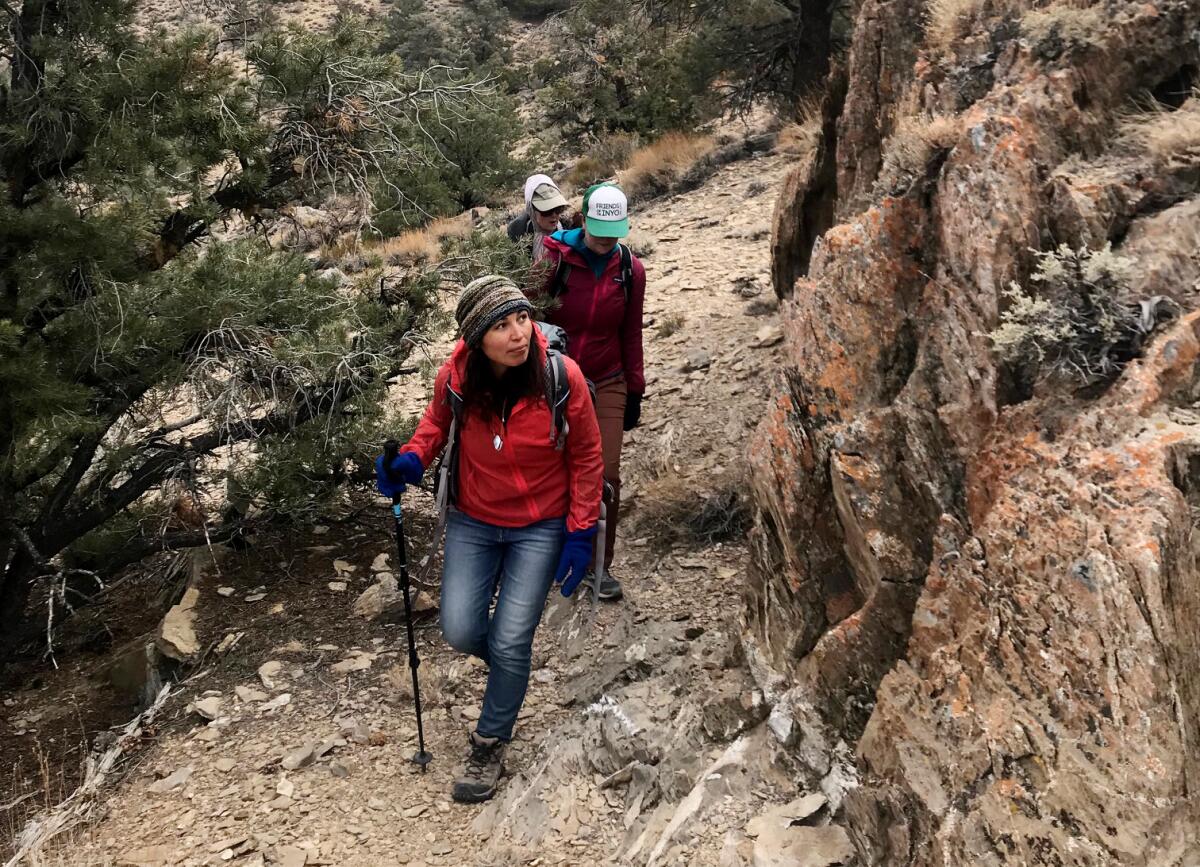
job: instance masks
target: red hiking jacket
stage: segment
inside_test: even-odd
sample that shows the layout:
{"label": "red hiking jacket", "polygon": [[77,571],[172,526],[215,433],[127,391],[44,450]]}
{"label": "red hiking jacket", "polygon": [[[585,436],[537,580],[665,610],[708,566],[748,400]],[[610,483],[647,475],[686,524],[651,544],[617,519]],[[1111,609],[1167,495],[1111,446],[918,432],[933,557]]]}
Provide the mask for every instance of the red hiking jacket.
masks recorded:
{"label": "red hiking jacket", "polygon": [[[602,492],[603,465],[598,424],[586,382],[576,362],[564,358],[571,392],[565,416],[569,429],[563,451],[557,451],[550,442],[551,414],[544,398],[522,398],[511,411],[505,427],[497,416],[486,422],[476,410],[466,409],[459,432],[459,477],[456,507],[472,518],[499,527],[520,527],[551,518],[566,516],[568,532],[586,528],[597,523]],[[457,391],[465,380],[468,349],[459,339],[449,360],[441,367],[435,381],[434,394],[414,434],[400,451],[415,453],[427,469],[447,444],[453,414],[447,398],[447,382],[452,378]],[[545,336],[533,329],[539,352],[546,352]],[[502,437],[501,449],[494,448],[494,436]]]}
{"label": "red hiking jacket", "polygon": [[546,320],[563,328],[569,336],[569,353],[591,382],[601,382],[623,371],[629,393],[643,394],[645,390],[642,325],[646,280],[644,267],[636,256],[632,257],[633,282],[626,305],[624,288],[620,284],[620,255],[615,252],[609,259],[601,276],[598,280],[582,255],[562,239],[563,233],[556,233],[544,240],[545,281],[538,292],[549,292],[559,263],[564,260],[571,266],[565,291],[558,299],[559,305],[546,313]]}

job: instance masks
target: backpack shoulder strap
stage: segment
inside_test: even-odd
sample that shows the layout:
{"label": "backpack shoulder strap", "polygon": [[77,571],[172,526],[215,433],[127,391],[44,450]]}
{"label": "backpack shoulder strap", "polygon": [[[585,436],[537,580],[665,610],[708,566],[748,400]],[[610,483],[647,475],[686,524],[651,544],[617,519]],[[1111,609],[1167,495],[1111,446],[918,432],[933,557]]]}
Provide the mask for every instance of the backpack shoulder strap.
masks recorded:
{"label": "backpack shoulder strap", "polygon": [[571,392],[565,362],[562,354],[555,350],[546,350],[546,397],[551,417],[550,440],[556,450],[561,450],[565,445],[566,437],[569,432],[569,424],[566,418],[566,412]]}
{"label": "backpack shoulder strap", "polygon": [[618,248],[620,259],[620,278],[624,293],[624,298],[627,305],[632,294],[634,277],[632,263],[632,252],[630,248],[624,244],[618,244]]}
{"label": "backpack shoulder strap", "polygon": [[568,288],[568,281],[572,267],[565,259],[565,255],[561,255],[557,261],[555,273],[550,286],[549,294],[551,298],[556,298],[565,293]]}
{"label": "backpack shoulder strap", "polygon": [[452,418],[446,444],[435,471],[434,482],[434,493],[437,516],[433,538],[427,553],[419,562],[415,571],[416,583],[428,586],[428,577],[432,564],[435,551],[439,549],[446,527],[449,510],[457,496],[458,470],[458,442],[464,406],[463,395],[454,388],[452,377],[447,380],[445,398],[451,409]]}

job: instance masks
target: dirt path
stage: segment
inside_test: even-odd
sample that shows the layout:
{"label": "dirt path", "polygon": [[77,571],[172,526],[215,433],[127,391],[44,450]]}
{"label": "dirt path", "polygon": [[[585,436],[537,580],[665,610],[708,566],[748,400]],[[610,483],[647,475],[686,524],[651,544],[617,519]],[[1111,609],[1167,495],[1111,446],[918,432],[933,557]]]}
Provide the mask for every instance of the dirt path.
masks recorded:
{"label": "dirt path", "polygon": [[[634,838],[652,824],[645,796],[631,805],[633,782],[582,772],[558,775],[539,812],[526,809],[552,772],[546,757],[612,702],[609,690],[640,687],[673,720],[686,702],[708,703],[696,672],[707,669],[717,676],[733,666],[728,624],[739,608],[739,580],[748,560],[744,542],[719,526],[734,510],[742,446],[763,405],[779,336],[767,279],[771,200],[788,158],[770,154],[724,167],[699,191],[655,202],[634,219],[648,271],[647,333],[648,391],[641,428],[628,438],[629,506],[615,569],[628,591],[623,603],[602,606],[592,625],[590,603],[551,602],[535,646],[535,673],[509,757],[511,796],[486,807],[454,805],[447,796],[483,691],[484,671],[445,648],[430,616],[419,631],[427,736],[435,761],[423,776],[407,761],[416,744],[401,626],[365,622],[350,613],[354,601],[369,584],[376,556],[392,551],[385,510],[369,510],[360,523],[261,546],[253,558],[206,579],[201,594],[207,638],[244,633],[236,645],[182,685],[186,692],[133,773],[107,798],[102,819],[62,854],[65,864],[453,865],[483,863],[582,864],[628,853]],[[661,863],[717,863],[719,821],[657,855]],[[705,739],[690,759],[701,767],[727,751],[727,737]],[[729,814],[735,824],[781,793],[760,790]],[[204,698],[217,699],[209,725],[183,704]],[[663,805],[696,782],[658,783]],[[666,667],[670,659],[675,693],[650,687]],[[628,858],[643,863],[652,855],[646,844]]]}

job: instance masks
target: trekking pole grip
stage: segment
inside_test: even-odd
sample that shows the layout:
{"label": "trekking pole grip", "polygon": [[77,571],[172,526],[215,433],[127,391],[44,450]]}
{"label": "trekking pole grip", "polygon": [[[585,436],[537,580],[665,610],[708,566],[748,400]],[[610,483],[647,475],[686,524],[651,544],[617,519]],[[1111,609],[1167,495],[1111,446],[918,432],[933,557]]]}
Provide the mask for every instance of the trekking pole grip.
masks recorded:
{"label": "trekking pole grip", "polygon": [[[383,445],[384,451],[384,463],[383,468],[385,476],[390,480],[394,479],[392,467],[392,464],[398,455],[399,445],[398,441],[391,439],[387,439]],[[392,496],[392,501],[394,508],[400,505],[400,496],[397,494]]]}

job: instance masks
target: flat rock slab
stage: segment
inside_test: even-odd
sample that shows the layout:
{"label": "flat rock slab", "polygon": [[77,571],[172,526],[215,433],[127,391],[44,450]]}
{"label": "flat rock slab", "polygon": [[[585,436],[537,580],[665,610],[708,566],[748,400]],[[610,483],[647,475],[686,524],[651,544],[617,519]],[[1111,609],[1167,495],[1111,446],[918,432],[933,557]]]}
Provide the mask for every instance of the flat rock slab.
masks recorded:
{"label": "flat rock slab", "polygon": [[181,788],[186,784],[193,772],[192,767],[185,767],[174,772],[168,776],[156,781],[148,787],[150,792],[156,794],[165,794]]}
{"label": "flat rock slab", "polygon": [[131,850],[119,856],[116,861],[117,867],[165,867],[175,862],[175,848],[170,845],[155,845]]}
{"label": "flat rock slab", "polygon": [[185,592],[181,600],[167,612],[160,626],[156,642],[159,649],[164,655],[177,661],[185,662],[194,659],[201,649],[195,630],[196,613],[195,608],[199,598],[199,589],[190,586]]}
{"label": "flat rock slab", "polygon": [[855,851],[844,829],[839,826],[811,827],[807,826],[796,826],[786,827],[772,826],[759,836],[754,845],[752,867],[835,867],[851,863],[855,856]]}

